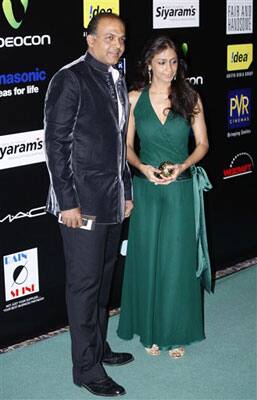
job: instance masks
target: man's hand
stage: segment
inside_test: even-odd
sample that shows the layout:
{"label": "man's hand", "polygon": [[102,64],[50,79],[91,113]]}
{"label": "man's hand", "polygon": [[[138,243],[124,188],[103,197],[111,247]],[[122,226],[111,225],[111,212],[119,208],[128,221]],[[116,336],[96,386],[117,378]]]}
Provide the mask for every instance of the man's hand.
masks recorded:
{"label": "man's hand", "polygon": [[125,203],[125,218],[128,218],[129,217],[134,206],[133,207],[133,202],[130,200],[126,200]]}
{"label": "man's hand", "polygon": [[79,228],[81,225],[82,227],[82,217],[80,208],[75,208],[69,210],[61,211],[61,217],[64,225],[68,226],[66,227]]}

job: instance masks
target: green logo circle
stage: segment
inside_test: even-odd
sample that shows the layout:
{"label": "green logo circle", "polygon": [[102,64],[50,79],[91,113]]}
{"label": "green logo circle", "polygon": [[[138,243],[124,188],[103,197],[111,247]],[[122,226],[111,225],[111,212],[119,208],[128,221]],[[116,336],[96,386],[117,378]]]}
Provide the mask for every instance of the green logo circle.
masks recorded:
{"label": "green logo circle", "polygon": [[[22,23],[22,19],[21,21],[17,21],[15,17],[13,12],[13,8],[11,0],[3,0],[2,5],[3,11],[6,18],[10,26],[15,29],[18,29]],[[29,0],[20,0],[21,3],[24,9],[24,13],[26,12],[28,5]]]}

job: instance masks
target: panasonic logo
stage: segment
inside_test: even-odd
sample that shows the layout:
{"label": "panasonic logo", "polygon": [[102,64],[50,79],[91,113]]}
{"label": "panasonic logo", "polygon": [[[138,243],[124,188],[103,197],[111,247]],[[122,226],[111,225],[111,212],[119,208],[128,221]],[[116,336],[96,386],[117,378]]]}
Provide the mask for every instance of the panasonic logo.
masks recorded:
{"label": "panasonic logo", "polygon": [[0,147],[0,160],[2,160],[6,155],[10,155],[22,153],[35,151],[37,150],[41,150],[43,147],[43,142],[42,140],[38,140],[38,141],[31,142],[18,144]]}
{"label": "panasonic logo", "polygon": [[37,46],[50,45],[51,43],[51,36],[46,34],[41,36],[39,35],[21,37],[21,36],[12,37],[8,37],[4,38],[0,37],[0,48],[7,47],[12,47],[33,46]]}
{"label": "panasonic logo", "polygon": [[7,85],[14,84],[31,82],[44,81],[46,78],[46,71],[44,70],[39,70],[39,68],[37,68],[33,71],[20,73],[20,72],[15,73],[3,74],[0,75],[0,85]]}

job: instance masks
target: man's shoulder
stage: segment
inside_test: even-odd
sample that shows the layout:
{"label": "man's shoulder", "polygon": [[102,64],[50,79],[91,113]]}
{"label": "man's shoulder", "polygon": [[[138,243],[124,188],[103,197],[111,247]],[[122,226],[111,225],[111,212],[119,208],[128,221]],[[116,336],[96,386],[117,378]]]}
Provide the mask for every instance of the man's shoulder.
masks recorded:
{"label": "man's shoulder", "polygon": [[85,57],[85,55],[82,55],[82,56],[75,60],[63,66],[58,72],[64,70],[70,70],[74,72],[81,69],[85,67],[85,61],[84,63]]}
{"label": "man's shoulder", "polygon": [[74,82],[78,82],[79,78],[79,76],[85,67],[84,56],[82,56],[77,59],[65,65],[58,70],[53,76],[51,80],[51,84],[55,83],[56,84],[61,84],[61,83],[65,84],[69,84],[69,82],[74,85]]}

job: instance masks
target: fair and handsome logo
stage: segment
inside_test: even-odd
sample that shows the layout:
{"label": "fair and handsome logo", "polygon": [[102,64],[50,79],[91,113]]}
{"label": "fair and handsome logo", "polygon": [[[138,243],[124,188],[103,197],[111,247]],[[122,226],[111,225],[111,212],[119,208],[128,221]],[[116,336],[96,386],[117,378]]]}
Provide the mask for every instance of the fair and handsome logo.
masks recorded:
{"label": "fair and handsome logo", "polygon": [[153,29],[170,28],[197,27],[199,26],[199,0],[160,0],[153,0]]}
{"label": "fair and handsome logo", "polygon": [[252,173],[254,168],[254,164],[252,156],[248,153],[246,152],[242,152],[235,155],[230,163],[229,167],[224,169],[223,172],[223,179],[227,179],[236,177]]}
{"label": "fair and handsome logo", "polygon": [[119,0],[83,0],[83,6],[84,24],[84,28],[86,29],[89,23],[92,18],[100,13],[114,13],[118,15],[119,15]]}
{"label": "fair and handsome logo", "polygon": [[[2,3],[2,8],[5,16],[10,26],[14,29],[18,29],[22,23],[24,21],[22,20],[17,21],[14,14],[13,5],[11,0],[3,0]],[[20,4],[22,5],[24,12],[24,16],[25,14],[28,6],[29,0],[20,0]]]}
{"label": "fair and handsome logo", "polygon": [[38,259],[37,248],[33,248],[28,250],[24,250],[19,252],[3,256],[4,275],[5,285],[5,297],[6,301],[14,300],[21,297],[30,295],[34,295],[34,293],[39,292],[39,282],[38,263]]}
{"label": "fair and handsome logo", "polygon": [[228,92],[228,127],[231,129],[236,129],[250,126],[251,122],[251,88],[244,88],[242,89],[238,89],[232,90]]}
{"label": "fair and handsome logo", "polygon": [[227,47],[227,71],[232,71],[245,70],[249,68],[253,60],[253,46],[252,42],[247,44],[243,44],[229,45]]}
{"label": "fair and handsome logo", "polygon": [[24,218],[34,218],[42,216],[46,214],[46,207],[44,206],[39,207],[33,208],[28,211],[20,211],[15,214],[8,214],[3,217],[0,217],[0,223],[4,223],[7,222],[11,223],[17,220]]}
{"label": "fair and handsome logo", "polygon": [[253,33],[253,0],[227,0],[226,7],[226,34],[244,34]]}
{"label": "fair and handsome logo", "polygon": [[25,132],[8,135],[0,136],[0,170],[5,169],[38,163],[45,162],[44,143],[44,130],[34,130],[36,131]]}

